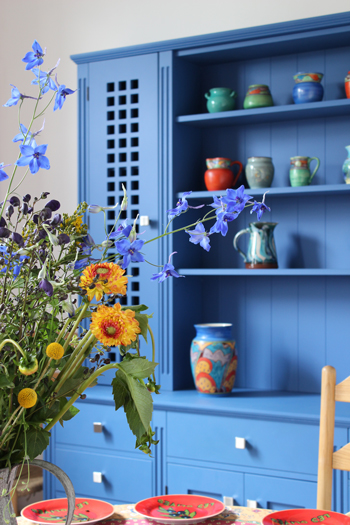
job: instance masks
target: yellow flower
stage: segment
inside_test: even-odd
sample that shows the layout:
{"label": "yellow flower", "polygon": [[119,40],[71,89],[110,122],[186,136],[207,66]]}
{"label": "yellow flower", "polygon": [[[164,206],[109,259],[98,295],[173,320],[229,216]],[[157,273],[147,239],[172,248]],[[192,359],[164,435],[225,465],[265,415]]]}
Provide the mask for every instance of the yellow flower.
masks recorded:
{"label": "yellow flower", "polygon": [[101,343],[108,346],[128,345],[137,338],[137,334],[141,332],[138,321],[135,318],[135,312],[131,310],[121,310],[121,305],[117,303],[112,307],[108,307],[104,305],[98,306],[97,311],[92,313],[92,321],[90,325],[90,330]]}
{"label": "yellow flower", "polygon": [[29,388],[24,388],[19,392],[18,397],[18,401],[19,405],[25,408],[30,408],[34,406],[36,404],[37,400],[37,395],[35,391],[33,389]]}
{"label": "yellow flower", "polygon": [[46,355],[51,358],[55,360],[57,360],[61,359],[64,354],[64,350],[62,345],[58,343],[54,342],[54,343],[49,344],[47,348],[46,349]]}
{"label": "yellow flower", "polygon": [[87,296],[90,302],[95,296],[97,301],[100,301],[104,294],[116,294],[125,295],[128,278],[124,276],[125,271],[118,265],[114,263],[100,263],[96,264],[93,264],[87,267],[82,273],[80,283],[80,287],[87,291]]}

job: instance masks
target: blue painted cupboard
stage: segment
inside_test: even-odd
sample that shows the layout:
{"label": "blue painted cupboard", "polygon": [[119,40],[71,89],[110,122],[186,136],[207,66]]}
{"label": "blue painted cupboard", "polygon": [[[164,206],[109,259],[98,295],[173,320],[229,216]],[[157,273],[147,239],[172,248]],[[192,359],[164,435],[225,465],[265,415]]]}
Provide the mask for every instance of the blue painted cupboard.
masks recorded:
{"label": "blue painted cupboard", "polygon": [[[340,14],[133,47],[72,56],[78,66],[79,100],[79,199],[109,207],[122,199],[124,183],[129,196],[129,207],[122,217],[133,221],[138,215],[139,229],[147,239],[161,235],[168,221],[166,210],[173,207],[184,191],[193,191],[188,200],[191,205],[210,204],[216,192],[207,192],[204,184],[205,158],[223,156],[245,163],[250,156],[271,156],[276,172],[265,201],[272,211],[263,219],[279,223],[275,232],[279,269],[270,270],[246,270],[232,243],[235,233],[255,219],[247,211],[229,226],[228,236],[212,235],[210,253],[189,243],[184,231],[147,245],[146,260],[162,266],[174,251],[172,262],[183,278],[165,281],[161,286],[149,280],[155,268],[147,264],[131,264],[127,304],[147,303],[153,315],[158,361],[157,380],[162,386],[161,395],[154,398],[154,426],[160,441],[151,459],[136,451],[123,414],[113,410],[109,376],[104,377],[83,402],[76,403],[82,414],[55,430],[46,457],[62,467],[72,479],[78,495],[95,497],[117,503],[133,502],[156,494],[187,493],[207,494],[233,503],[276,509],[316,506],[316,493],[320,378],[323,365],[335,365],[339,381],[350,374],[349,330],[350,306],[350,186],[344,183],[342,169],[350,139],[350,100],[345,98],[344,80],[350,65],[350,12]],[[236,385],[230,397],[201,395],[195,392],[189,364],[189,345],[195,334],[193,324],[203,322],[231,322],[239,353]],[[293,75],[299,71],[323,72],[324,99],[320,102],[293,104]],[[291,188],[289,182],[289,158],[298,155],[320,158],[320,168],[310,186]],[[236,110],[219,113],[207,113],[205,94],[212,87],[229,86],[238,93]],[[273,107],[242,110],[247,87],[253,84],[268,84],[274,101]],[[349,511],[349,475],[335,474],[334,510]],[[350,407],[340,407],[337,412],[335,443],[338,447],[349,441]],[[103,218],[97,215],[89,218],[91,235],[97,240],[103,239]],[[63,490],[47,475],[45,485],[45,497],[61,496]],[[191,210],[173,224],[176,229],[198,217],[198,211]],[[107,229],[114,225],[115,211],[107,212]],[[249,190],[249,194],[260,201],[265,190]],[[238,184],[246,184],[243,174]],[[111,352],[112,361],[119,357]]]}

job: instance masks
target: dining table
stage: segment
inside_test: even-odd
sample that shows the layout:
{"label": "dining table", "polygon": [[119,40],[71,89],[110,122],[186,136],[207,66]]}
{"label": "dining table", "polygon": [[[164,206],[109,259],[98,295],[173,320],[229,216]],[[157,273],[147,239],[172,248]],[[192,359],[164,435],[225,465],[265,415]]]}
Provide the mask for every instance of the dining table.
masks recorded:
{"label": "dining table", "polygon": [[[254,508],[239,506],[225,506],[225,510],[215,517],[209,518],[195,524],[200,525],[205,522],[206,525],[230,525],[231,523],[237,525],[260,525],[263,518],[274,511],[260,508]],[[156,520],[143,517],[135,511],[134,504],[114,505],[114,514],[108,518],[102,520],[97,523],[100,525],[160,525]],[[33,522],[28,521],[22,517],[17,517],[18,525],[33,525]]]}

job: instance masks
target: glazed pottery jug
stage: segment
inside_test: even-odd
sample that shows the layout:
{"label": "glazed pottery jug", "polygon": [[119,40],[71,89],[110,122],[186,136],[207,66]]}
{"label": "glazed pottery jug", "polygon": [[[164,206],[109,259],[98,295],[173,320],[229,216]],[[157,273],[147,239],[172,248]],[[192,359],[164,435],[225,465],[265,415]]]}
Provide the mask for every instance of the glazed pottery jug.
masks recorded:
{"label": "glazed pottery jug", "polygon": [[300,72],[293,76],[295,84],[293,88],[293,99],[296,104],[314,102],[322,100],[324,92],[323,87],[320,83],[323,77],[323,73],[308,73]]}
{"label": "glazed pottery jug", "polygon": [[[229,159],[225,158],[215,158],[213,159],[206,159],[207,167],[210,169],[207,169],[204,175],[204,179],[206,187],[208,191],[214,191],[225,190],[233,187],[236,183],[243,169],[242,163],[238,161],[233,161]],[[229,167],[236,165],[239,167],[235,176]]]}
{"label": "glazed pottery jug", "polygon": [[231,88],[213,88],[209,90],[209,93],[205,93],[205,97],[207,98],[207,108],[210,113],[226,111],[234,110],[236,103],[235,99],[237,95]]}
{"label": "glazed pottery jug", "polygon": [[250,85],[247,92],[243,105],[244,109],[250,109],[262,107],[266,107],[273,106],[273,100],[268,86],[261,84],[254,85]]}
{"label": "glazed pottery jug", "polygon": [[[294,187],[309,185],[314,176],[319,168],[320,164],[319,158],[315,157],[295,156],[290,159],[290,165],[291,165],[289,173],[291,186]],[[310,165],[313,160],[317,161],[316,162],[316,166],[312,174],[310,170]]]}
{"label": "glazed pottery jug", "polygon": [[[234,248],[238,251],[243,258],[246,268],[251,269],[278,268],[277,258],[274,237],[274,229],[278,223],[266,222],[254,222],[249,224],[248,228],[242,230],[237,233],[234,238],[233,243]],[[238,239],[245,234],[250,234],[248,248],[246,255],[238,246]]]}
{"label": "glazed pottery jug", "polygon": [[247,163],[245,170],[246,177],[248,184],[251,189],[257,188],[261,188],[270,187],[272,183],[274,174],[274,168],[271,157],[249,157]]}
{"label": "glazed pottery jug", "polygon": [[345,92],[347,98],[350,98],[350,70],[344,80]]}
{"label": "glazed pottery jug", "polygon": [[191,368],[196,388],[200,393],[209,394],[224,394],[230,393],[234,385],[237,365],[237,354],[235,342],[232,338],[232,324],[228,323],[210,323],[206,324],[195,324],[196,335],[191,344]]}
{"label": "glazed pottery jug", "polygon": [[344,180],[346,184],[350,184],[350,145],[348,146],[345,147],[345,148],[347,152],[347,157],[344,162],[342,168],[342,169],[344,176]]}

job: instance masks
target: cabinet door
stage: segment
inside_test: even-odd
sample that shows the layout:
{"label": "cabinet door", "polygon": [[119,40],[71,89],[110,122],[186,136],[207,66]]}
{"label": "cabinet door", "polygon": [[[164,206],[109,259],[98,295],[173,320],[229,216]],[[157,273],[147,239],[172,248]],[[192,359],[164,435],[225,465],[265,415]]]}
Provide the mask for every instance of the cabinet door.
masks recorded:
{"label": "cabinet door", "polygon": [[205,468],[168,463],[167,468],[167,480],[168,494],[198,494],[222,500],[224,496],[233,498],[233,505],[243,506],[245,504],[243,498],[243,478],[244,474],[237,472],[233,472],[205,467]]}
{"label": "cabinet door", "polygon": [[275,510],[281,510],[295,508],[314,508],[316,504],[316,499],[317,485],[315,481],[306,481],[298,479],[290,479],[279,477],[267,476],[261,475],[245,474],[245,500],[244,505],[247,505],[247,500],[255,501],[258,507]]}
{"label": "cabinet door", "polygon": [[[131,225],[137,217],[145,216],[149,218],[149,226],[143,226],[137,226],[141,239],[148,240],[158,236],[158,66],[157,54],[140,56],[124,58],[93,63],[89,65],[88,80],[89,88],[88,117],[87,164],[86,182],[81,184],[86,188],[84,197],[89,203],[104,206],[113,206],[123,200],[123,184],[128,195],[128,209],[122,212],[118,226],[126,218]],[[145,263],[130,263],[126,273],[130,275],[126,299],[122,298],[121,303],[129,305],[146,304],[153,316],[150,323],[157,340],[157,301],[158,283],[150,280],[151,275],[159,270],[155,266]],[[106,225],[102,213],[89,216],[89,230],[95,242],[102,242],[106,236],[105,228],[111,232],[120,211],[120,207],[106,212]],[[158,254],[158,242],[147,244],[143,251],[146,260],[155,265],[159,265]],[[151,347],[142,341],[141,353],[151,356]],[[111,374],[107,373],[99,379],[99,384],[110,384]],[[116,250],[112,246],[108,252],[112,257]],[[119,357],[111,352],[112,362]]]}

